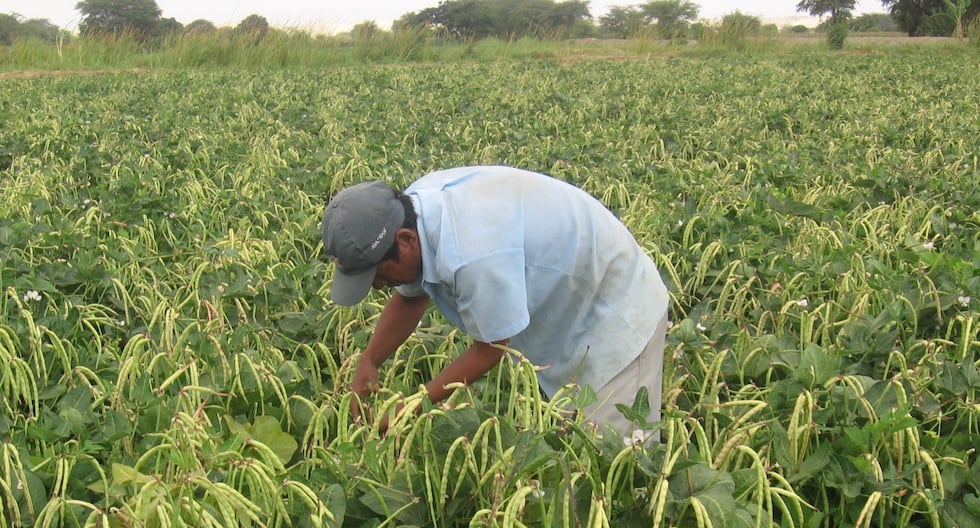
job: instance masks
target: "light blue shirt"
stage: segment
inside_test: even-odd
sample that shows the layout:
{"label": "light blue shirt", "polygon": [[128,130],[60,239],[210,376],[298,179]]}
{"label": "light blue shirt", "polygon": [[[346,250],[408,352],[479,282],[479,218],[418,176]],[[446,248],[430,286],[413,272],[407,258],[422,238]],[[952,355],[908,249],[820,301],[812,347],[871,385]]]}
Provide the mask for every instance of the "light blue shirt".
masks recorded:
{"label": "light blue shirt", "polygon": [[566,383],[589,384],[597,391],[637,357],[651,338],[667,309],[670,296],[652,260],[648,257],[625,226],[599,201],[572,185],[544,175],[508,167],[464,167],[434,172],[421,178],[406,189],[416,209],[422,256],[422,273],[418,282],[398,287],[400,294],[410,297],[428,293],[446,319],[478,341],[492,342],[510,338],[510,346],[522,352],[534,365],[548,367],[538,372],[540,386],[550,396]]}

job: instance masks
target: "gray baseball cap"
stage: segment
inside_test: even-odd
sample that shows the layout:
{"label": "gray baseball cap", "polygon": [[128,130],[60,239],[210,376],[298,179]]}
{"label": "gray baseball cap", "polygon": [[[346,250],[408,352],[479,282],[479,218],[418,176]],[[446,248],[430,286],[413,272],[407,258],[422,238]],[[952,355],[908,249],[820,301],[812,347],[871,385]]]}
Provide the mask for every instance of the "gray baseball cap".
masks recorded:
{"label": "gray baseball cap", "polygon": [[331,199],[324,212],[322,227],[322,235],[325,252],[335,259],[336,269],[331,290],[331,300],[342,305],[354,305],[361,301],[371,289],[378,264],[394,242],[396,233],[404,223],[404,208],[391,187],[380,181],[358,183],[343,190]]}

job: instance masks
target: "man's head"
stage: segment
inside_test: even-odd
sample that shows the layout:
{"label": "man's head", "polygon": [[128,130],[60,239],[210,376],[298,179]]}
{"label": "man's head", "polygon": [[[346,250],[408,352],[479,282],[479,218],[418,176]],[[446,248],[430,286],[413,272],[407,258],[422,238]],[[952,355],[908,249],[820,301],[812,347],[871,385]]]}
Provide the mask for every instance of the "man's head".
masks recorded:
{"label": "man's head", "polygon": [[[341,191],[329,203],[325,209],[322,226],[322,234],[325,252],[335,259],[336,269],[331,294],[332,299],[339,304],[350,305],[358,303],[366,296],[372,285],[376,287],[394,286],[414,281],[421,271],[414,212],[409,198],[380,181],[357,184]],[[400,258],[406,252],[407,259]]]}

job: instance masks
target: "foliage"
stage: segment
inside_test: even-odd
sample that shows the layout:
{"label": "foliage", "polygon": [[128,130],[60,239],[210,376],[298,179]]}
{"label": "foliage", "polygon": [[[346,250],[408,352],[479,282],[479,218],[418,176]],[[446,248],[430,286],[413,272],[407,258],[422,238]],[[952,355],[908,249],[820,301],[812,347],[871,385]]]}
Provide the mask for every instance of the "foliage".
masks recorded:
{"label": "foliage", "polygon": [[184,32],[191,35],[200,34],[206,34],[215,32],[217,29],[213,23],[205,19],[196,19],[184,27]]}
{"label": "foliage", "polygon": [[964,38],[963,18],[971,4],[972,0],[957,0],[954,2],[951,0],[943,0],[946,6],[949,14],[955,19],[955,26],[953,36],[961,40]]}
{"label": "foliage", "polygon": [[351,31],[351,34],[355,41],[364,41],[369,40],[379,34],[381,31],[376,22],[372,21],[367,21],[358,24],[353,27]]}
{"label": "foliage", "polygon": [[[667,39],[684,39],[692,32],[691,22],[696,19],[699,9],[696,4],[683,0],[658,0],[635,6],[613,6],[606,15],[600,18],[600,27],[605,33],[619,38],[648,37]],[[699,30],[694,30],[695,37]]]}
{"label": "foliage", "polygon": [[246,17],[236,26],[234,30],[237,36],[247,42],[253,45],[257,44],[269,34],[270,26],[266,18],[260,15],[253,14]]}
{"label": "foliage", "polygon": [[896,21],[891,15],[882,13],[866,13],[856,16],[848,21],[848,30],[855,32],[893,32],[899,29]]}
{"label": "foliage", "polygon": [[806,12],[813,16],[822,16],[828,13],[832,22],[836,22],[846,20],[851,16],[851,11],[855,8],[856,0],[801,0],[797,3],[796,10],[800,12]]}
{"label": "foliage", "polygon": [[940,36],[945,37],[954,35],[956,31],[957,23],[955,18],[948,13],[943,12],[933,14],[925,17],[916,32],[916,36]]}
{"label": "foliage", "polygon": [[758,17],[744,14],[739,11],[735,11],[724,16],[720,25],[714,26],[706,25],[699,35],[699,42],[705,46],[731,48],[741,51],[746,50],[750,41],[758,39],[762,25]]}
{"label": "foliage", "polygon": [[641,28],[645,27],[648,23],[644,14],[637,6],[612,6],[606,14],[600,17],[599,21],[601,30],[606,34],[618,38],[629,38],[638,33]]}
{"label": "foliage", "polygon": [[572,0],[557,3],[552,0],[447,0],[436,6],[403,15],[394,26],[398,28],[427,28],[444,35],[458,39],[476,39],[489,37],[512,39],[533,36],[541,38],[548,37],[563,37],[572,33],[580,22],[590,19],[587,2]]}
{"label": "foliage", "polygon": [[691,22],[697,19],[699,10],[698,5],[688,0],[654,0],[638,6],[640,10],[649,22],[656,21],[656,27],[659,34],[665,38],[672,38],[684,35]]}
{"label": "foliage", "polygon": [[62,33],[58,27],[46,19],[25,19],[15,14],[0,14],[0,45],[9,45],[18,40],[36,40],[45,43],[52,44],[57,42]]}
{"label": "foliage", "polygon": [[848,34],[848,26],[846,22],[839,22],[830,24],[826,31],[826,35],[828,46],[833,50],[838,50],[843,49],[846,38]]}
{"label": "foliage", "polygon": [[[977,123],[979,78],[946,49],[934,52],[843,56],[820,51],[780,56],[727,56],[596,62],[502,61],[280,68],[179,69],[0,81],[0,178],[5,192],[0,213],[0,525],[8,526],[765,526],[974,526],[978,523],[980,310]],[[381,291],[353,309],[328,303],[330,264],[320,257],[318,224],[326,196],[354,182],[383,178],[400,187],[428,170],[467,163],[506,163],[549,173],[590,191],[619,215],[659,265],[672,294],[661,444],[598,434],[565,410],[595,396],[576,386],[542,401],[531,367],[516,357],[441,406],[427,405],[416,389],[465,347],[468,342],[433,310],[383,373],[386,390],[368,402],[367,420],[353,421],[346,387],[386,297]],[[379,434],[378,422],[390,415],[389,434]],[[642,424],[643,399],[629,411]]]}
{"label": "foliage", "polygon": [[980,48],[980,17],[976,17],[967,26],[965,30],[965,35],[967,38],[969,43],[975,48]]}
{"label": "foliage", "polygon": [[[895,18],[899,25],[909,36],[924,35],[929,28],[925,26],[929,18],[940,14],[949,14],[947,7],[946,0],[882,0],[882,4],[889,8],[890,12]],[[980,2],[971,2],[967,7],[961,18],[963,24],[968,25],[970,21],[980,18]],[[936,20],[932,24],[934,28]]]}
{"label": "foliage", "polygon": [[78,26],[82,36],[117,36],[125,34],[134,36],[139,40],[144,40],[156,34],[157,26],[160,21],[161,11],[155,0],[80,0],[76,5],[76,9],[81,12],[83,18]]}

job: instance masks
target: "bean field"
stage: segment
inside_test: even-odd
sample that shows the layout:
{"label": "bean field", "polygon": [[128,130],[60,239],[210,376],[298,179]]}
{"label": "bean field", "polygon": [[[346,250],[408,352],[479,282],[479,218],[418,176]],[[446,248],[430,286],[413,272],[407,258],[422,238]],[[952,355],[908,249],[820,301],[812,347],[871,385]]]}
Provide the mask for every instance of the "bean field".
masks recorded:
{"label": "bean field", "polygon": [[[977,55],[895,49],[887,52],[672,58],[613,61],[502,61],[227,70],[158,70],[0,79],[0,527],[42,526],[625,527],[964,527],[980,525],[980,78]],[[381,370],[385,388],[369,402],[373,413],[354,421],[347,387],[386,295],[376,291],[360,306],[345,308],[329,303],[331,264],[321,255],[320,218],[329,195],[352,183],[382,178],[401,188],[429,170],[472,164],[506,164],[546,173],[583,187],[620,216],[659,265],[672,296],[661,424],[645,424],[645,398],[623,412],[662,434],[659,443],[599,436],[564,409],[594,400],[591,388],[569,386],[548,400],[541,398],[532,368],[517,355],[438,406],[424,400],[419,387],[468,344],[433,308],[401,352]],[[392,419],[386,435],[377,426],[386,414]]]}

